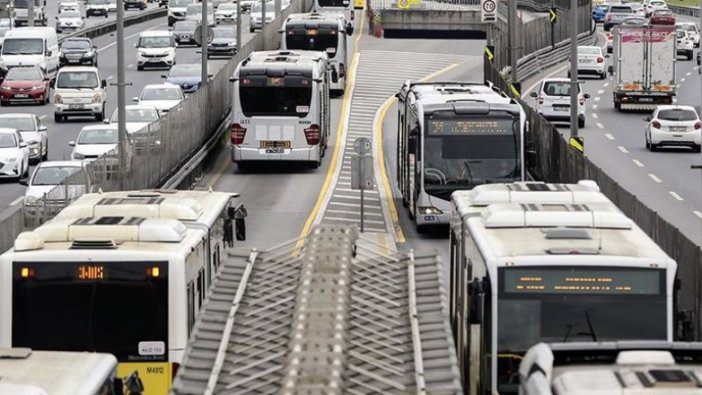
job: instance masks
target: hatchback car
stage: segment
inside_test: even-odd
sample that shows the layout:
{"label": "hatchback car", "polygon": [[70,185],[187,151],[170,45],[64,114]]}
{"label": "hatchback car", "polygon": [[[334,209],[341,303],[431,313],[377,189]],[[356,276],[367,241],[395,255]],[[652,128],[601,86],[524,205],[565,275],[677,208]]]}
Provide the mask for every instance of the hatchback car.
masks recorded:
{"label": "hatchback car", "polygon": [[208,50],[207,57],[222,56],[231,57],[237,53],[237,40],[234,28],[226,26],[218,27],[213,29],[214,37],[212,41],[208,45]]}
{"label": "hatchback car", "polygon": [[578,74],[595,74],[601,79],[605,79],[607,74],[604,54],[599,46],[578,46],[577,51],[577,70]]}
{"label": "hatchback car", "polygon": [[650,17],[653,13],[655,11],[668,9],[666,2],[662,0],[651,0],[646,3],[645,10],[646,17]]}
{"label": "hatchback car", "polygon": [[38,67],[14,67],[9,69],[4,79],[0,85],[0,106],[6,106],[12,104],[37,104],[42,105],[49,102],[50,94],[49,78]]}
{"label": "hatchback car", "polygon": [[28,174],[29,166],[29,152],[26,144],[17,130],[6,128],[0,128],[0,178],[11,178],[18,180]]}
{"label": "hatchback car", "polygon": [[699,152],[701,141],[702,123],[694,107],[681,105],[661,105],[656,108],[651,116],[644,117],[643,119],[648,122],[645,128],[645,138],[646,146],[650,151],[654,151],[663,146],[678,146],[691,147],[694,151]]}
{"label": "hatchback car", "polygon": [[184,98],[184,96],[179,85],[164,83],[166,84],[156,84],[146,85],[143,89],[139,97],[134,97],[132,100],[142,106],[151,106],[155,107],[161,116],[168,112],[172,108],[178,105]]}
{"label": "hatchback car", "polygon": [[198,45],[195,36],[195,32],[198,25],[197,21],[188,20],[183,21],[179,21],[175,22],[173,29],[174,38],[177,45]]}
{"label": "hatchback car", "polygon": [[642,4],[638,3],[630,3],[628,4],[632,7],[635,16],[644,17],[645,19],[646,15],[646,11],[645,8]]}
{"label": "hatchback car", "polygon": [[678,29],[676,30],[677,48],[677,55],[681,55],[685,56],[688,61],[692,60],[694,51],[694,40],[687,31]]}
{"label": "hatchback car", "polygon": [[79,11],[63,11],[58,15],[56,17],[56,33],[62,33],[68,31],[73,31],[81,29],[84,27],[84,18]]}
{"label": "hatchback car", "polygon": [[76,140],[69,142],[69,146],[73,147],[71,155],[71,160],[95,159],[117,148],[118,144],[118,130],[116,125],[90,125],[82,128]]}
{"label": "hatchback car", "polygon": [[[569,79],[559,78],[550,78],[543,81],[539,88],[538,92],[532,92],[530,96],[536,99],[536,103],[535,110],[545,118],[552,121],[570,123],[570,101],[571,83]],[[585,127],[585,101],[590,98],[590,94],[583,94],[581,84],[578,84],[578,127],[582,128]]]}
{"label": "hatchback car", "polygon": [[73,37],[71,38],[66,38],[61,44],[59,52],[59,62],[61,66],[68,65],[89,65],[97,67],[98,65],[98,54],[97,47],[94,46],[90,38],[83,38]]}
{"label": "hatchback car", "polygon": [[224,23],[227,22],[232,23],[236,22],[238,16],[237,13],[237,3],[224,3],[219,6],[215,12],[215,18],[216,24]]}
{"label": "hatchback car", "polygon": [[172,84],[179,85],[184,93],[193,93],[198,90],[201,85],[201,64],[180,64],[173,66],[167,75],[162,75],[166,82]]}
{"label": "hatchback car", "polygon": [[653,25],[675,25],[676,21],[676,17],[670,10],[666,9],[662,9],[653,11],[650,17],[650,23]]}
{"label": "hatchback car", "polygon": [[28,113],[5,113],[0,115],[0,128],[14,129],[18,131],[23,140],[27,145],[29,160],[37,162],[48,159],[48,128],[37,115]]}
{"label": "hatchback car", "polygon": [[692,37],[694,44],[695,49],[700,46],[700,33],[698,28],[695,22],[677,22],[675,27],[679,30],[683,30],[687,31],[689,36]]}

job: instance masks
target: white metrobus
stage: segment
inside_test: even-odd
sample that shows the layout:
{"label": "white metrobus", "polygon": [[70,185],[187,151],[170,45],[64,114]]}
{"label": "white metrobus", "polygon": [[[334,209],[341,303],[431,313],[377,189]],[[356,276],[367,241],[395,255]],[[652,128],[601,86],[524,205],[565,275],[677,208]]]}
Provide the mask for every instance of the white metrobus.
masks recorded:
{"label": "white metrobus", "polygon": [[355,17],[355,6],[353,0],[315,0],[314,2],[313,11],[323,13],[335,14],[343,16],[346,21],[350,22],[354,21]]}
{"label": "white metrobus", "polygon": [[279,50],[255,52],[239,64],[230,80],[233,84],[233,122],[231,128],[231,158],[242,169],[248,164],[265,161],[280,161],[305,162],[312,168],[319,167],[326,150],[330,131],[330,106],[328,58],[325,52]]}
{"label": "white metrobus", "polygon": [[39,351],[26,348],[12,348],[8,349],[0,349],[0,394],[18,395],[115,395],[123,393],[123,380],[117,376],[117,360],[113,355],[102,353],[50,351]]}
{"label": "white metrobus", "polygon": [[526,116],[520,104],[506,95],[489,83],[475,82],[413,82],[407,81],[396,95],[398,99],[398,125],[396,182],[404,204],[420,233],[427,225],[445,225],[449,223],[451,192],[469,189],[481,184],[526,180],[525,148]]}
{"label": "white metrobus", "polygon": [[541,342],[644,340],[672,341],[677,264],[637,226],[590,184],[574,185],[531,183],[517,183],[502,186],[489,185],[454,193],[452,200],[452,216],[450,237],[451,319],[464,386],[469,394],[516,394],[519,386],[518,364],[531,345]]}
{"label": "white metrobus", "polygon": [[346,23],[344,18],[338,15],[330,14],[322,14],[314,12],[302,14],[292,14],[285,20],[281,29],[282,34],[281,45],[282,50],[309,50],[326,52],[328,57],[331,75],[330,82],[330,90],[340,95],[344,95],[349,64],[348,38],[353,32],[353,26]]}
{"label": "white metrobus", "polygon": [[146,395],[166,393],[179,363],[196,316],[223,258],[224,249],[233,243],[232,220],[236,210],[231,203],[236,194],[198,191],[139,191],[85,195],[62,211],[57,217],[32,231],[20,234],[11,250],[0,256],[0,347],[28,347],[45,350],[106,352],[115,355],[119,362],[118,375],[126,378],[136,372],[142,381]]}

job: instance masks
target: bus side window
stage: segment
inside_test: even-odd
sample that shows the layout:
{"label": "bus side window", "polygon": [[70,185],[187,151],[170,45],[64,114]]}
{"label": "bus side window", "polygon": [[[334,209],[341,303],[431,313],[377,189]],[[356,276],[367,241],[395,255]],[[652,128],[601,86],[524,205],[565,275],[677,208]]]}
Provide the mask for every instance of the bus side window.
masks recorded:
{"label": "bus side window", "polygon": [[187,321],[188,330],[187,332],[189,338],[195,319],[195,293],[194,284],[192,281],[188,284],[187,291],[187,316],[188,314]]}
{"label": "bus side window", "polygon": [[418,123],[416,123],[414,127],[410,130],[408,138],[408,152],[413,153],[417,153],[419,148],[419,134],[420,128]]}
{"label": "bus side window", "polygon": [[199,311],[201,307],[204,300],[205,287],[204,285],[205,277],[204,272],[204,268],[201,268],[198,273],[197,282],[198,303],[197,307]]}

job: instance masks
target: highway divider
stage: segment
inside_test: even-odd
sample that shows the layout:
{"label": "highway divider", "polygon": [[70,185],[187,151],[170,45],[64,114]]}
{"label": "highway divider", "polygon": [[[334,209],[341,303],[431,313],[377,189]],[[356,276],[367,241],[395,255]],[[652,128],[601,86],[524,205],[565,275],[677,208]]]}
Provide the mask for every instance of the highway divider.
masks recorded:
{"label": "highway divider", "polygon": [[[63,35],[59,38],[59,42],[71,37],[84,37],[95,38],[117,30],[116,20],[106,22],[102,23],[70,33]],[[141,12],[137,15],[130,16],[124,18],[124,26],[126,27],[141,23],[158,18],[167,16],[167,8],[159,8]]]}

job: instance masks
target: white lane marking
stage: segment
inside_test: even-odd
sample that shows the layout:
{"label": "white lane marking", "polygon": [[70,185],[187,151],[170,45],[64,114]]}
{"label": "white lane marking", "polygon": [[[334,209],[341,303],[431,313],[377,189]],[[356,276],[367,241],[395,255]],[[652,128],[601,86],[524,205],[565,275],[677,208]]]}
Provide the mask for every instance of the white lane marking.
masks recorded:
{"label": "white lane marking", "polygon": [[702,212],[700,211],[695,210],[694,212],[693,210],[693,214],[695,214],[698,218],[702,219]]}
{"label": "white lane marking", "polygon": [[600,97],[598,96],[594,98],[595,103],[596,102],[599,102],[600,101]]}
{"label": "white lane marking", "polygon": [[599,107],[598,106],[597,104],[593,104],[592,107],[593,110],[595,110]]}
{"label": "white lane marking", "polygon": [[133,68],[133,64],[130,64],[126,67],[129,68]]}
{"label": "white lane marking", "polygon": [[631,160],[639,167],[644,167],[644,164],[640,161],[636,159]]}
{"label": "white lane marking", "polygon": [[612,134],[608,133],[606,133],[605,136],[607,138],[610,140],[615,140],[615,138]]}
{"label": "white lane marking", "polygon": [[107,77],[107,80],[110,80],[114,78],[114,77],[115,76],[111,75]]}
{"label": "white lane marking", "polygon": [[14,206],[18,204],[23,200],[24,196],[21,196],[19,197],[8,204],[10,206]]}
{"label": "white lane marking", "polygon": [[605,82],[603,85],[603,87],[605,87],[609,86],[609,82]]}
{"label": "white lane marking", "polygon": [[618,146],[617,148],[623,153],[626,154],[630,152],[626,149],[626,148],[622,146]]}
{"label": "white lane marking", "polygon": [[43,115],[39,116],[39,119],[42,120],[46,118],[46,115]]}
{"label": "white lane marking", "polygon": [[669,191],[669,194],[674,198],[679,201],[683,201],[684,199],[679,195],[675,192],[673,191]]}
{"label": "white lane marking", "polygon": [[598,122],[596,124],[598,128],[603,129],[604,129],[604,125],[602,123]]}
{"label": "white lane marking", "polygon": [[599,89],[597,92],[598,95],[600,95],[604,93],[604,89]]}
{"label": "white lane marking", "polygon": [[690,76],[692,73],[691,72],[687,72],[686,75],[686,76]]}
{"label": "white lane marking", "polygon": [[598,119],[598,115],[599,114],[593,113],[591,114],[594,119]]}
{"label": "white lane marking", "polygon": [[696,72],[699,68],[699,66],[696,66],[693,68]]}
{"label": "white lane marking", "polygon": [[[98,53],[103,51],[111,47],[116,45],[117,41],[110,43],[99,49],[98,48]],[[139,32],[125,37],[125,41],[129,40],[140,35],[143,32]],[[155,30],[153,29],[165,27],[164,26],[166,25],[157,25],[159,26],[154,26],[145,30],[146,31]]]}
{"label": "white lane marking", "polygon": [[524,94],[528,94],[529,93],[545,79],[549,78],[561,72],[567,68],[568,67],[570,67],[568,65],[564,65],[550,73],[527,88],[524,92]]}
{"label": "white lane marking", "polygon": [[687,79],[684,77],[680,79],[680,82],[683,82]]}
{"label": "white lane marking", "polygon": [[656,174],[650,173],[649,172],[649,176],[654,182],[658,183],[662,183],[662,180],[655,175]]}

